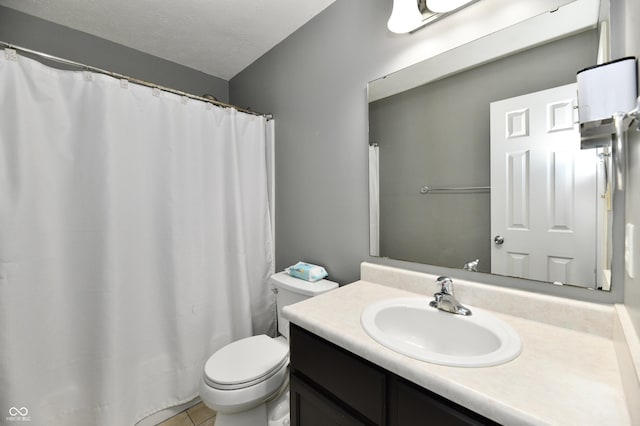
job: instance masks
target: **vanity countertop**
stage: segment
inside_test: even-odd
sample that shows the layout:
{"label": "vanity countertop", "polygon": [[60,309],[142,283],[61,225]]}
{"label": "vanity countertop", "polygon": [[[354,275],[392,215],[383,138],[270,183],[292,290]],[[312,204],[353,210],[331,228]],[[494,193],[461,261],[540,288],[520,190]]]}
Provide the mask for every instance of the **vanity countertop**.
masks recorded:
{"label": "vanity countertop", "polygon": [[377,343],[365,333],[360,323],[360,315],[369,304],[386,299],[401,297],[426,297],[420,294],[361,280],[338,289],[284,308],[283,312],[286,318],[313,333],[412,382],[443,396],[484,416],[505,425],[631,425],[627,408],[613,341],[607,337],[492,311],[495,316],[510,324],[520,335],[523,346],[522,353],[514,360],[498,366],[479,368],[448,367],[415,360],[395,352]]}

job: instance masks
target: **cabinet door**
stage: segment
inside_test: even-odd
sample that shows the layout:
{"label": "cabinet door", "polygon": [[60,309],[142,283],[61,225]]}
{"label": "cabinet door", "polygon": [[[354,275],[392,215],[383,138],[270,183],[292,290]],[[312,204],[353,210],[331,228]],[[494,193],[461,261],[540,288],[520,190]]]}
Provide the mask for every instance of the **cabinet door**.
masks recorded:
{"label": "cabinet door", "polygon": [[292,426],[364,426],[365,424],[357,419],[298,378],[292,374],[290,382],[290,415]]}
{"label": "cabinet door", "polygon": [[395,376],[390,382],[390,426],[410,426],[423,425],[446,426],[467,426],[494,425],[498,424],[448,400],[425,389],[419,387]]}
{"label": "cabinet door", "polygon": [[300,377],[317,388],[329,394],[343,406],[362,416],[369,424],[378,425],[384,425],[386,418],[387,372],[365,360],[293,324],[290,329],[290,346],[291,374]]}

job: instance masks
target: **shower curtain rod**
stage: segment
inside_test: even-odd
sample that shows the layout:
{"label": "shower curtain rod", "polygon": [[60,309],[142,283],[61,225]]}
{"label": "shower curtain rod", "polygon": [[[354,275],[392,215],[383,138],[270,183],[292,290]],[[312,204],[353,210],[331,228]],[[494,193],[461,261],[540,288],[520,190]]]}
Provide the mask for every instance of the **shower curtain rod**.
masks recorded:
{"label": "shower curtain rod", "polygon": [[204,97],[188,93],[175,89],[163,86],[132,77],[80,63],[41,52],[0,41],[0,46],[6,49],[10,49],[43,58],[44,59],[60,63],[85,70],[110,76],[119,79],[124,79],[132,83],[160,90],[189,98],[213,104],[220,107],[234,109],[240,112],[258,116],[262,116],[269,120],[273,119],[273,114],[269,113],[261,113],[253,111],[233,105]]}

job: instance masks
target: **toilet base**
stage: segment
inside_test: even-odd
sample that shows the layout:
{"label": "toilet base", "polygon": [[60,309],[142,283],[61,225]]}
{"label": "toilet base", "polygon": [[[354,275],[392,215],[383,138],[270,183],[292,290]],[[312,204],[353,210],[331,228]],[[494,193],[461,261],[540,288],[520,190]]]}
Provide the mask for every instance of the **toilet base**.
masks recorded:
{"label": "toilet base", "polygon": [[267,413],[268,417],[267,422],[267,426],[290,426],[290,402],[289,404],[290,394],[288,390],[277,398],[267,403]]}
{"label": "toilet base", "polygon": [[263,403],[252,409],[231,414],[218,413],[216,416],[215,423],[216,426],[266,426],[267,412],[266,403]]}
{"label": "toilet base", "polygon": [[[289,426],[289,406],[288,402],[289,398],[289,376],[286,374],[283,382],[278,389],[257,406],[247,410],[230,412],[225,413],[218,410],[215,422],[216,426]],[[215,410],[218,407],[212,407],[207,399],[202,397],[203,394],[201,390],[201,397],[204,404]]]}
{"label": "toilet base", "polygon": [[262,404],[250,410],[230,414],[218,413],[215,422],[216,426],[290,426],[289,405],[289,393],[287,389],[285,392],[280,392],[278,397]]}

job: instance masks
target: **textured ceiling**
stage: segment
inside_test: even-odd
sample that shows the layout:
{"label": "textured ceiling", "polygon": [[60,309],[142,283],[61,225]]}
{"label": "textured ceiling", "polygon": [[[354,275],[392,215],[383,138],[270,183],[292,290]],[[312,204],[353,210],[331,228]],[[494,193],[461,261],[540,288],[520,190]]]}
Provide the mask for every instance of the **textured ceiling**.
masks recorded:
{"label": "textured ceiling", "polygon": [[1,5],[78,30],[196,69],[225,80],[229,80],[336,0],[135,0],[0,0]]}

